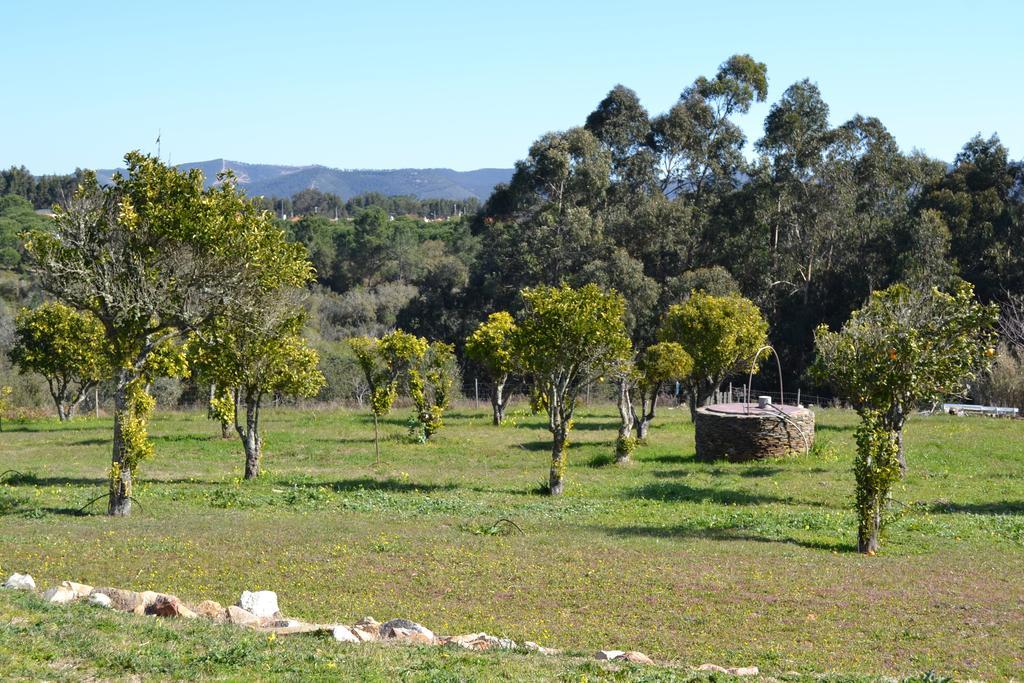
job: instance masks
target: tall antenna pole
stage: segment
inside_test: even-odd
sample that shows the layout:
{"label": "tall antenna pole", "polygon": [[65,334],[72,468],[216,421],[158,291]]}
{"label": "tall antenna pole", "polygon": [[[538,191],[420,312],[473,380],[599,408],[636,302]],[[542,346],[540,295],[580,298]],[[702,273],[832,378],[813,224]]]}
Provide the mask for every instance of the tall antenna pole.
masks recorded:
{"label": "tall antenna pole", "polygon": [[162,130],[158,129],[158,135],[156,139],[157,153],[158,160],[161,158],[161,134]]}

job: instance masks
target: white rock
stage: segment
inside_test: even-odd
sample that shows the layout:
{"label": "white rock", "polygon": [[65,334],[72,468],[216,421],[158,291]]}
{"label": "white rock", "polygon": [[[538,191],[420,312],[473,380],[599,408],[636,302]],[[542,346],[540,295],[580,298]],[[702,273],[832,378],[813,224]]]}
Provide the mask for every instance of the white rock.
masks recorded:
{"label": "white rock", "polygon": [[112,608],[112,601],[110,597],[102,593],[92,593],[88,599],[89,604],[100,607],[107,608]]}
{"label": "white rock", "polygon": [[60,584],[61,587],[69,589],[75,593],[76,598],[84,598],[89,596],[94,589],[91,586],[70,581],[64,581]]}
{"label": "white rock", "polygon": [[279,613],[277,594],[272,591],[255,591],[257,592],[244,591],[241,595],[238,605],[245,610],[257,617],[263,618],[272,617]]}
{"label": "white rock", "polygon": [[611,650],[606,651],[598,651],[595,655],[595,659],[600,660],[613,660],[625,654],[625,651]]}
{"label": "white rock", "polygon": [[759,675],[759,668],[755,666],[750,666],[748,667],[737,667],[728,669],[728,673],[735,676],[752,676]]}
{"label": "white rock", "polygon": [[18,590],[25,590],[34,591],[36,587],[35,581],[31,575],[25,574],[13,573],[3,585],[4,588]]}
{"label": "white rock", "polygon": [[338,625],[334,627],[332,634],[335,640],[339,642],[361,642],[361,640],[347,627],[343,625]]}
{"label": "white rock", "polygon": [[61,585],[47,590],[42,597],[44,601],[54,604],[66,604],[74,601],[79,596],[71,588]]}

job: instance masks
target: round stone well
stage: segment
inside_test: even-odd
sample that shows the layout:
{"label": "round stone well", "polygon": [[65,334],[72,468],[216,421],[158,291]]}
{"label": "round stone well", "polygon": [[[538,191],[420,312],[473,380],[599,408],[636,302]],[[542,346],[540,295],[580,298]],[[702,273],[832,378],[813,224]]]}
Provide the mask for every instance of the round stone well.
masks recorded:
{"label": "round stone well", "polygon": [[702,407],[697,410],[695,424],[696,457],[700,460],[725,459],[732,462],[738,462],[806,453],[812,448],[814,440],[815,418],[813,411],[801,406],[777,405],[770,404],[763,408],[756,403],[727,403]]}

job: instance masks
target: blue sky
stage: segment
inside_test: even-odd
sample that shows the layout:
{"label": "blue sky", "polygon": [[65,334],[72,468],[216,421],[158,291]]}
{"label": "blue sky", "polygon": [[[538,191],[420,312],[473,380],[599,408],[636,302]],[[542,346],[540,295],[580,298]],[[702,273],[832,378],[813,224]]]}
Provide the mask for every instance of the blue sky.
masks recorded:
{"label": "blue sky", "polygon": [[4,104],[0,109],[0,167],[23,163],[36,173],[67,172],[76,167],[112,167],[133,147],[155,152],[154,139],[162,131],[162,156],[176,163],[222,157],[252,162],[325,165],[345,168],[450,167],[458,169],[511,166],[543,132],[578,125],[615,83],[631,86],[652,113],[665,111],[696,76],[709,75],[732,53],[748,53],[768,65],[770,97],[741,122],[751,141],[759,136],[765,113],[788,85],[807,76],[819,84],[837,125],[856,113],[880,117],[907,151],[915,147],[949,160],[973,134],[998,132],[1014,158],[1024,157],[1024,1],[830,2],[557,2],[268,2],[25,2],[5,3],[0,42]]}

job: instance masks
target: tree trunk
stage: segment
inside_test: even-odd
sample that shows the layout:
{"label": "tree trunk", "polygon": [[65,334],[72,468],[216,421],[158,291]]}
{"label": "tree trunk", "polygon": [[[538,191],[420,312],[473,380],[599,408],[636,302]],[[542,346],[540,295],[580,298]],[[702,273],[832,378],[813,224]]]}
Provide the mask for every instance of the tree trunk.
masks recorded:
{"label": "tree trunk", "polygon": [[697,410],[699,406],[698,403],[699,401],[697,391],[692,389],[687,391],[687,401],[689,410],[691,417],[691,421],[695,423],[696,419]]}
{"label": "tree trunk", "polygon": [[108,516],[124,517],[129,515],[131,510],[132,476],[131,468],[125,465],[124,420],[130,417],[127,413],[127,388],[133,377],[129,371],[123,369],[118,372],[117,384],[114,396],[114,426],[108,509]]}
{"label": "tree trunk", "polygon": [[222,439],[226,439],[230,438],[230,424],[226,421],[222,420],[220,423],[221,427],[221,435]]}
{"label": "tree trunk", "polygon": [[858,551],[865,554],[874,555],[880,548],[880,538],[881,524],[882,504],[882,500],[876,500],[868,520],[862,520],[858,532]]}
{"label": "tree trunk", "polygon": [[629,385],[627,381],[620,381],[619,386],[618,407],[620,422],[616,444],[616,464],[622,464],[629,461],[632,448],[632,433],[634,420]]}
{"label": "tree trunk", "polygon": [[499,426],[503,423],[505,409],[508,400],[504,394],[506,378],[496,379],[494,387],[491,393],[491,400],[493,416],[493,425]]}
{"label": "tree trunk", "polygon": [[550,495],[562,495],[564,488],[564,479],[567,462],[566,444],[567,436],[564,426],[554,430],[553,436],[552,455],[552,459],[549,477],[549,491]]}
{"label": "tree trunk", "polygon": [[908,468],[904,450],[902,427],[894,431],[896,432],[897,455],[897,460],[899,465],[901,478],[905,478],[907,474]]}
{"label": "tree trunk", "polygon": [[636,429],[638,440],[645,441],[648,434],[650,425],[656,414],[657,399],[662,385],[658,382],[654,387],[650,388],[650,395],[645,392],[641,392],[641,411],[639,416],[634,409],[633,413],[634,425]]}
{"label": "tree trunk", "polygon": [[379,434],[378,420],[378,416],[374,411],[373,415],[374,429],[375,462],[378,467],[380,464]]}
{"label": "tree trunk", "polygon": [[246,424],[244,434],[239,426],[239,433],[242,438],[245,454],[245,462],[244,479],[249,480],[254,479],[260,475],[261,439],[259,432],[259,416],[261,396],[247,396],[245,401],[246,405]]}

